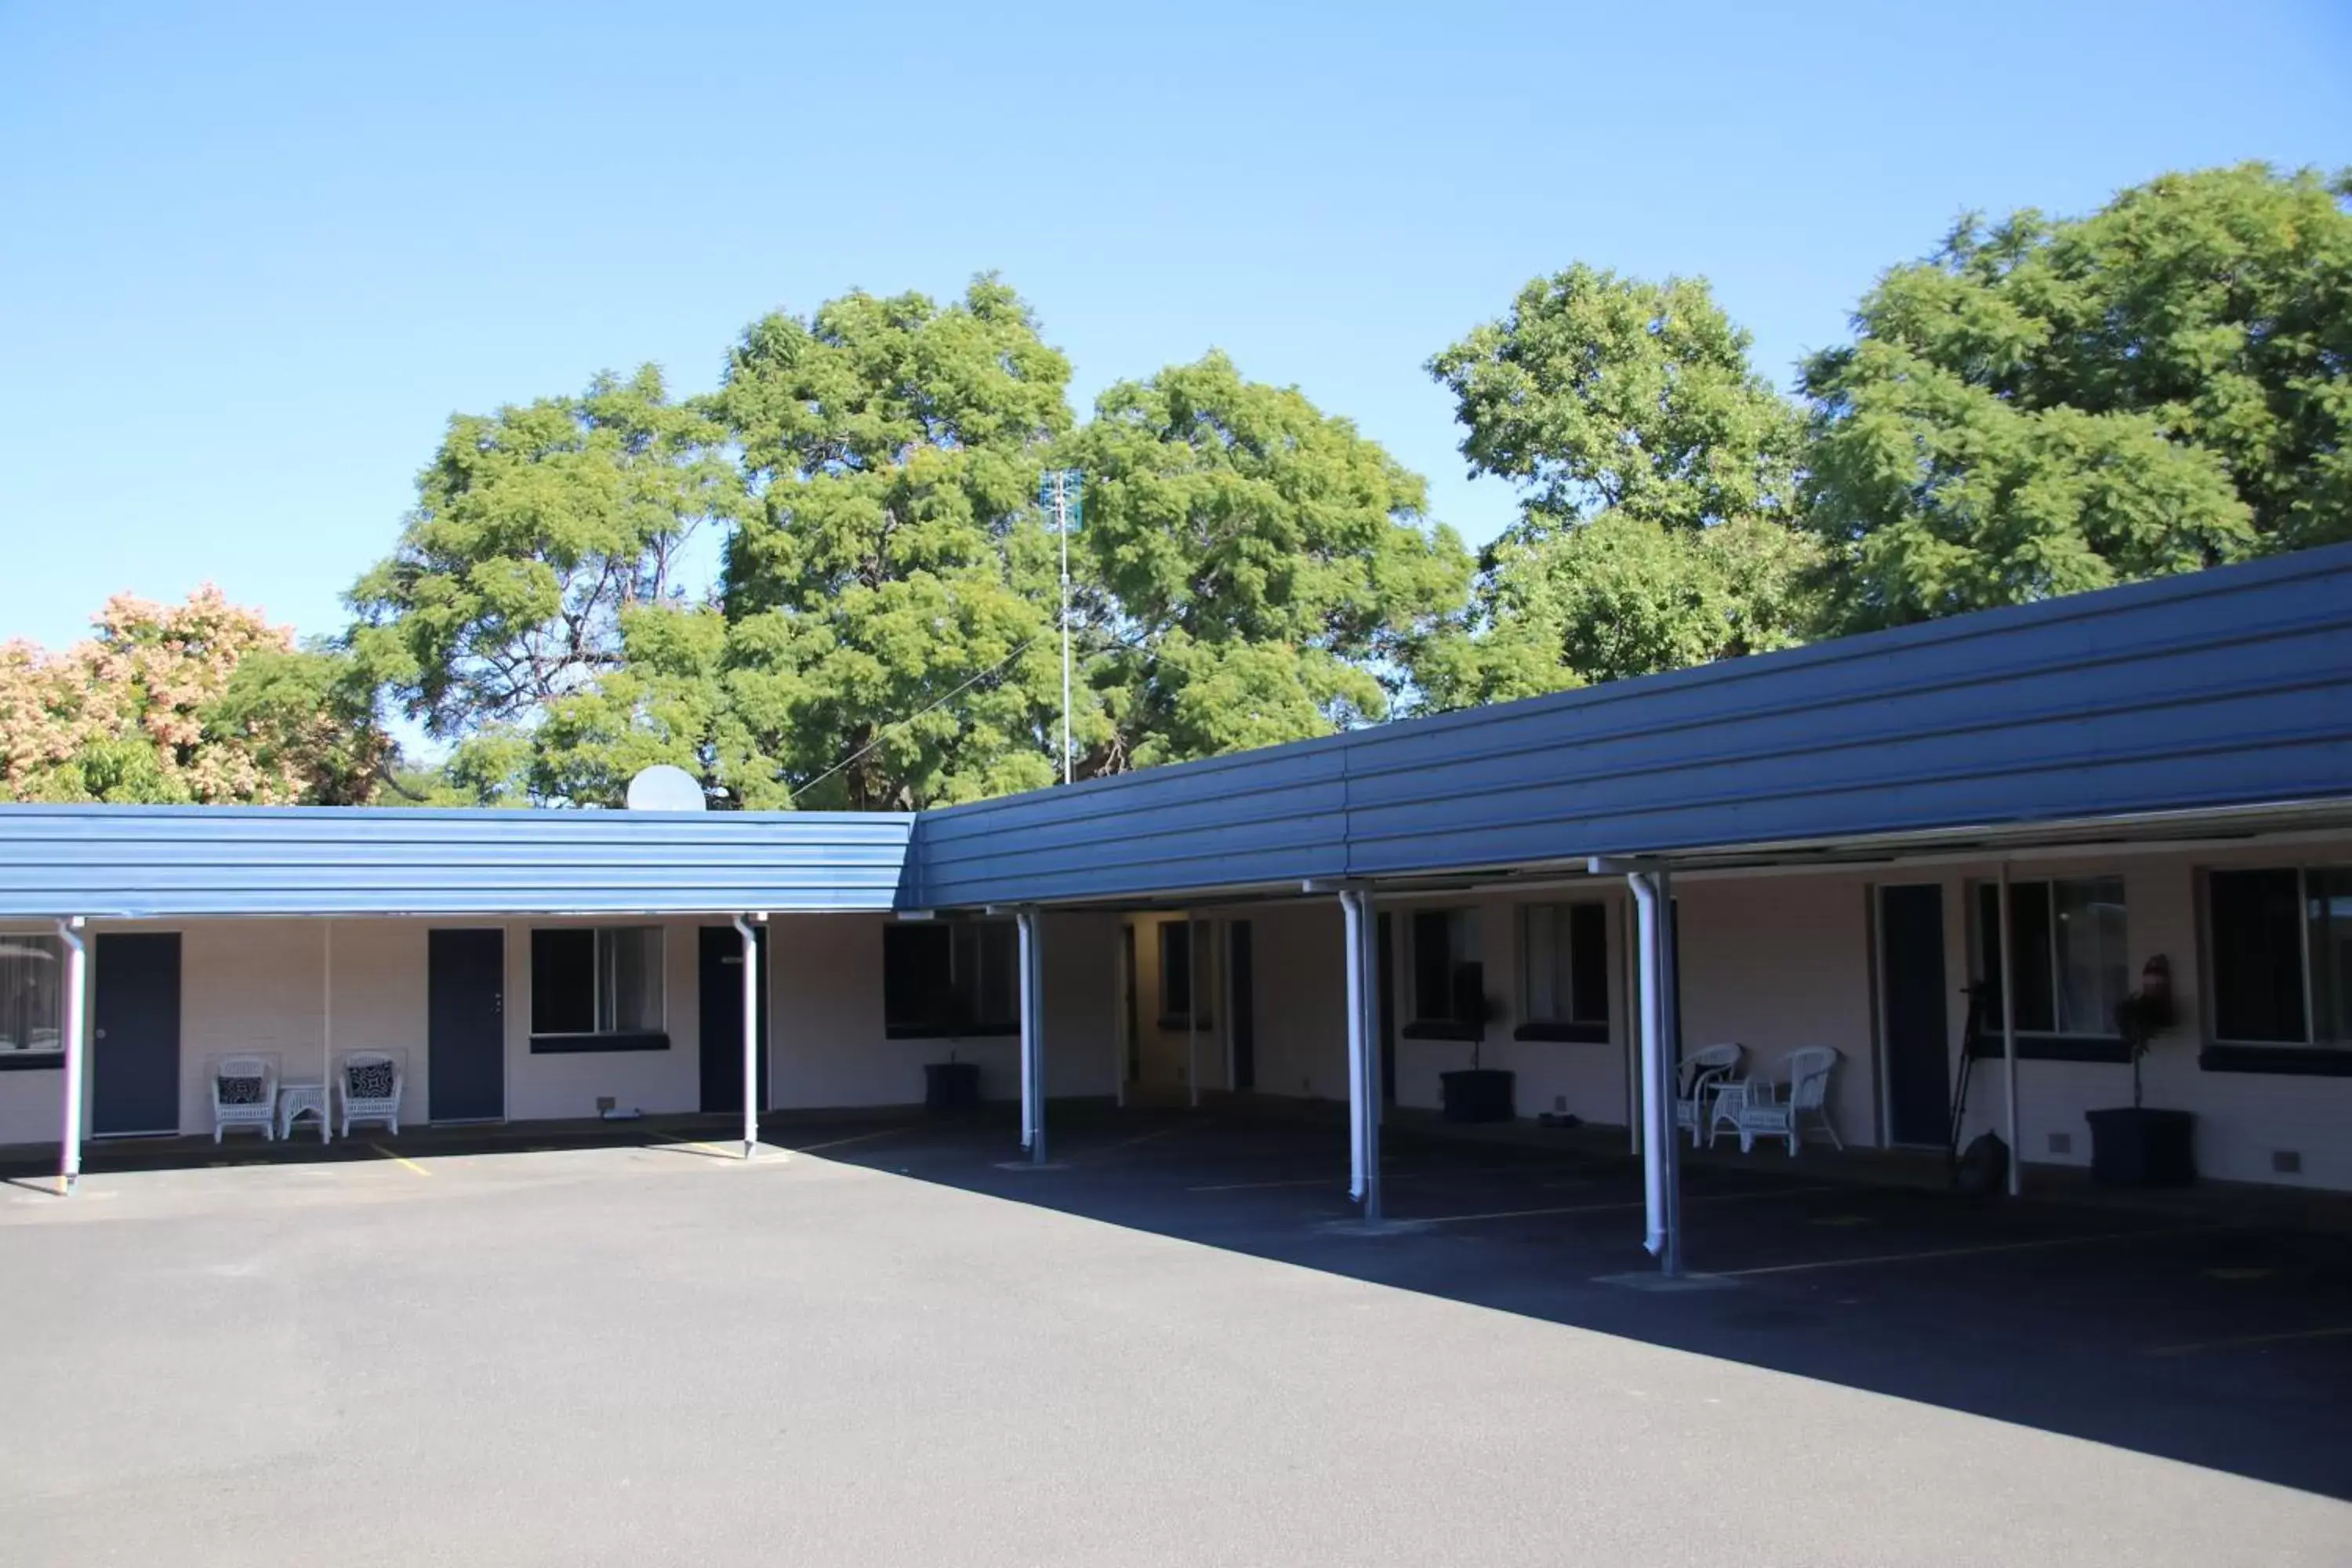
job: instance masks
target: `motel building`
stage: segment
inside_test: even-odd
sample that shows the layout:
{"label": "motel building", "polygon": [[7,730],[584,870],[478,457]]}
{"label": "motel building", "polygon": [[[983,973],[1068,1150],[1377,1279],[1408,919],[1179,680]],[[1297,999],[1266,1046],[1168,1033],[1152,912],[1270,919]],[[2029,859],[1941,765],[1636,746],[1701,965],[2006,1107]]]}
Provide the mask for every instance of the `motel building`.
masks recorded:
{"label": "motel building", "polygon": [[1437,1109],[1449,1075],[1491,1115],[1566,1115],[1622,1129],[1648,1162],[1648,1243],[1675,1268],[1677,1110],[1759,1162],[1787,1159],[1786,1120],[1822,1149],[1947,1148],[1963,1052],[1971,1079],[1958,1141],[1997,1131],[2031,1169],[2091,1162],[2094,1112],[2132,1105],[2130,1019],[2146,1025],[2145,1105],[2185,1114],[2200,1180],[2352,1191],[2352,546],[2335,548],[921,814],[0,806],[0,1142],[73,1177],[94,1140],[274,1136],[324,1098],[388,1147],[424,1125],[595,1117],[603,1110],[740,1115],[748,1148],[760,1113],[921,1104],[929,1093],[1020,1102],[1023,1142],[1043,1161],[1058,1100],[1346,1102],[1352,1152],[1332,1179],[1379,1216],[1379,1130],[1390,1107]]}

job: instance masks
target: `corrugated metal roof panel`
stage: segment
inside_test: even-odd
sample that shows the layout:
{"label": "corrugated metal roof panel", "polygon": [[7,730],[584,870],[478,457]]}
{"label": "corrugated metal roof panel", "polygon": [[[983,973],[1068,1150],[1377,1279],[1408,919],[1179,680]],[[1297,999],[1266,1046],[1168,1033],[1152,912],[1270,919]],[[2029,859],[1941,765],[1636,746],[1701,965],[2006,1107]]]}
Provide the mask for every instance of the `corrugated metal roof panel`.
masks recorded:
{"label": "corrugated metal roof panel", "polygon": [[129,915],[698,913],[739,910],[887,910],[898,893],[912,818],[901,814],[460,811],[390,808],[273,808],[0,805],[0,916]]}
{"label": "corrugated metal roof panel", "polygon": [[1348,875],[1393,875],[1759,843],[2352,796],[2352,545],[2265,561],[1279,747],[922,815],[910,858],[909,897],[932,907],[1129,896]]}

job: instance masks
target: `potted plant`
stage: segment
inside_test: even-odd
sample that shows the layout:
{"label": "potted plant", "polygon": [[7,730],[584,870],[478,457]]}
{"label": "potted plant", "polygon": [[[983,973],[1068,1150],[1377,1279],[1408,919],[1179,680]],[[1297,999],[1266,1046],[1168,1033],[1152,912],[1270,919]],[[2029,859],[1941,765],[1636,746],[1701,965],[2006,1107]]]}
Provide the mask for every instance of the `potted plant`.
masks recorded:
{"label": "potted plant", "polygon": [[2158,954],[2143,968],[2142,987],[2116,1005],[2115,1025],[2127,1049],[2133,1070],[2133,1101],[2130,1107],[2087,1111],[2093,1143],[2092,1178],[2100,1184],[2145,1187],[2188,1185],[2195,1181],[2192,1114],[2184,1110],[2145,1107],[2142,1062],[2155,1037],[2172,1026],[2174,1020],[2168,961]]}
{"label": "potted plant", "polygon": [[1488,1025],[1504,1015],[1501,1004],[1484,993],[1482,965],[1465,963],[1456,971],[1451,1011],[1455,1020],[1470,1027],[1470,1068],[1440,1073],[1443,1112],[1446,1120],[1470,1123],[1508,1121],[1515,1117],[1515,1075],[1510,1069],[1486,1068],[1482,1064],[1483,1045]]}

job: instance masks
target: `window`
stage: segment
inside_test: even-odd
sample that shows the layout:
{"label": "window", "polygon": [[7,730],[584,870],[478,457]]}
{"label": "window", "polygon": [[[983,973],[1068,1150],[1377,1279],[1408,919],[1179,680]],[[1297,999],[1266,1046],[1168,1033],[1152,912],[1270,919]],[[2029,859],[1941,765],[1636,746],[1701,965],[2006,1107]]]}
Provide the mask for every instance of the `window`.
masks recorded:
{"label": "window", "polygon": [[46,1063],[62,1052],[62,944],[56,937],[0,934],[0,1064],[37,1060]]}
{"label": "window", "polygon": [[2220,1042],[2271,1045],[2352,1047],[2352,868],[2215,871],[2208,877],[2214,1035]]}
{"label": "window", "polygon": [[658,926],[538,929],[531,933],[531,1034],[536,1037],[603,1037],[643,1038],[660,1036],[664,1026],[663,932]]}
{"label": "window", "polygon": [[[2011,942],[2017,971],[2013,1020],[2020,1034],[2110,1037],[2116,1035],[2115,1011],[2128,991],[2128,956],[2124,883],[2119,876],[2011,883]],[[1979,968],[1984,987],[1984,1027],[1997,1035],[2001,1011],[2000,885],[1979,884]]]}
{"label": "window", "polygon": [[1527,905],[1521,911],[1522,961],[1522,1037],[1604,1041],[1608,1038],[1609,994],[1606,906],[1599,902]]}
{"label": "window", "polygon": [[1484,989],[1477,911],[1470,908],[1414,910],[1409,926],[1411,989],[1407,1033],[1427,1037],[1475,1037],[1485,1023]]}
{"label": "window", "polygon": [[884,927],[885,1035],[892,1039],[1015,1035],[1019,1029],[1018,933],[1012,921],[977,922],[895,922]]}
{"label": "window", "polygon": [[1212,1027],[1212,1000],[1214,994],[1213,927],[1209,921],[1179,920],[1159,925],[1160,994],[1160,1026],[1166,1029],[1204,1029]]}

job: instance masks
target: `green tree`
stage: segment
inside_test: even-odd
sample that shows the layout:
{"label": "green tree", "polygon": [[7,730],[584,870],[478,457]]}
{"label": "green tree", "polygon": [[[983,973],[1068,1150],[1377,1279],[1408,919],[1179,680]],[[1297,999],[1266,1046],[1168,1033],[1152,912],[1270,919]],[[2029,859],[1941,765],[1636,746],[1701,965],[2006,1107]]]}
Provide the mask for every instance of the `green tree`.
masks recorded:
{"label": "green tree", "polygon": [[1425,521],[1425,484],[1345,420],[1321,413],[1300,391],[1246,381],[1222,353],[1108,389],[1068,448],[1087,482],[1078,546],[1086,572],[1090,683],[1100,695],[1105,723],[1090,730],[1086,772],[1113,772],[1315,735],[1387,715],[1403,653],[1462,601],[1470,562],[1453,531]]}
{"label": "green tree", "polygon": [[1802,374],[1814,405],[1808,519],[1832,552],[1831,616],[1837,629],[1859,629],[2065,594],[2352,536],[2352,182],[2248,164],[2161,178],[2122,194],[2088,218],[2055,221],[2026,210],[1996,224],[1966,216],[1932,258],[1890,270],[1860,304],[1853,343],[1814,356]]}
{"label": "green tree", "polygon": [[418,479],[418,500],[393,554],[362,577],[350,596],[358,618],[350,640],[364,669],[435,738],[456,740],[502,723],[530,724],[548,704],[582,693],[625,663],[621,624],[630,607],[673,603],[690,591],[680,580],[681,555],[697,531],[740,509],[736,471],[719,448],[723,433],[695,406],[671,402],[658,371],[648,365],[625,381],[601,375],[581,395],[453,418],[436,457]]}
{"label": "green tree", "polygon": [[743,333],[712,406],[740,448],[752,504],[726,553],[723,734],[713,726],[714,778],[752,803],[907,809],[1051,783],[1059,699],[1054,549],[1034,500],[1045,453],[1069,429],[1066,360],[1043,342],[1028,308],[1001,281],[982,276],[958,303],[854,293],[824,305],[808,320],[772,314]]}
{"label": "green tree", "polygon": [[1470,610],[1455,626],[1422,641],[1412,655],[1414,676],[1431,707],[1465,706],[1781,647],[1800,639],[1811,614],[1806,586],[1815,549],[1792,525],[1803,430],[1801,414],[1749,364],[1749,336],[1729,321],[1703,280],[1671,278],[1656,284],[1580,265],[1523,288],[1511,311],[1435,356],[1428,369],[1454,396],[1471,472],[1509,479],[1522,489],[1522,515],[1483,553]]}

